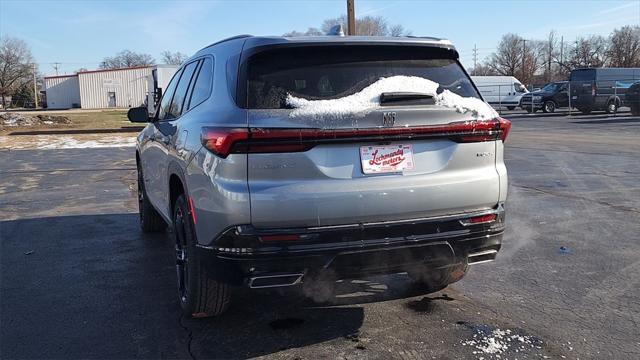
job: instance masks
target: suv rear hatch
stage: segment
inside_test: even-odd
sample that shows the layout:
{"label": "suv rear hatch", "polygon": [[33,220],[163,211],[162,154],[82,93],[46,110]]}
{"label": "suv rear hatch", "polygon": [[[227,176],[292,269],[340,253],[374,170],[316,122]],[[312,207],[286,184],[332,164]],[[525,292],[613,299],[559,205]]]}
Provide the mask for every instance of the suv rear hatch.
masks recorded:
{"label": "suv rear hatch", "polygon": [[[241,152],[248,152],[248,181],[250,193],[252,223],[256,228],[309,227],[379,222],[429,217],[488,209],[496,206],[500,192],[496,161],[496,140],[507,131],[492,110],[481,101],[477,91],[457,60],[457,53],[450,48],[382,45],[349,47],[332,45],[316,46],[298,46],[269,49],[253,54],[245,64],[246,78],[238,86],[246,86],[246,93],[239,99],[247,109],[249,136]],[[471,111],[444,90],[466,97],[470,108],[488,108],[485,112]],[[430,81],[436,82],[435,87],[430,88]]]}

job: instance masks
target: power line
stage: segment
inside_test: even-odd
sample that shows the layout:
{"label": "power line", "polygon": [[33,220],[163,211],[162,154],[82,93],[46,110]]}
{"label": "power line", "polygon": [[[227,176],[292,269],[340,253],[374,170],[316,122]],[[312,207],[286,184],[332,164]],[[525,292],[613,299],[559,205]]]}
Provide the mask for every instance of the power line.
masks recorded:
{"label": "power line", "polygon": [[53,64],[52,62],[52,66],[55,70],[56,74],[56,76],[60,75],[58,73],[59,65],[63,64],[59,62],[54,62]]}

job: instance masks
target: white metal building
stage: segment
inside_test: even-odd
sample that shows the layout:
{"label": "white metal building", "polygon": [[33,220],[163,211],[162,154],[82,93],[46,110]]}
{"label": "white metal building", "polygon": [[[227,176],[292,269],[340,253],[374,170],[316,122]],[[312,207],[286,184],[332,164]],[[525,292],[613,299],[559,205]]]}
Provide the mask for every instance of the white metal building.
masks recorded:
{"label": "white metal building", "polygon": [[46,95],[47,107],[54,109],[80,107],[81,102],[77,75],[67,75],[63,76],[53,76],[44,78],[44,84]]}
{"label": "white metal building", "polygon": [[146,104],[148,93],[155,90],[148,87],[148,79],[151,75],[153,70],[166,67],[166,65],[134,67],[129,68],[88,71],[80,72],[74,75],[45,77],[45,89],[48,108],[57,109],[79,107],[86,109],[113,108],[125,108],[141,106]]}

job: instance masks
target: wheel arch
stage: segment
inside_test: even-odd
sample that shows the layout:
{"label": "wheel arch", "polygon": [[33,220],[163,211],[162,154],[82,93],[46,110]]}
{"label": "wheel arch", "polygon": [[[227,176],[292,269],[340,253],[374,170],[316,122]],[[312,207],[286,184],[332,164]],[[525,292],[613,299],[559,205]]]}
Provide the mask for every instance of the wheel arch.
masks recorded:
{"label": "wheel arch", "polygon": [[169,213],[172,214],[174,209],[175,203],[180,194],[189,195],[184,175],[182,170],[179,165],[173,162],[169,165],[168,171],[169,177],[168,186],[169,184]]}
{"label": "wheel arch", "polygon": [[606,102],[606,106],[607,105],[613,101],[615,102],[618,107],[620,107],[622,103],[622,100],[619,95],[613,95],[609,96]]}

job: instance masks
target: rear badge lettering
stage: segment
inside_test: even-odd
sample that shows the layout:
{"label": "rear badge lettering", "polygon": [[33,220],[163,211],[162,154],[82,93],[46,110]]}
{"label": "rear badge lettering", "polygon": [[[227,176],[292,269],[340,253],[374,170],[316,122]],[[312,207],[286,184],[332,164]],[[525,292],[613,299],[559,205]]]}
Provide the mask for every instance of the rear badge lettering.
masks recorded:
{"label": "rear badge lettering", "polygon": [[397,115],[397,113],[395,112],[384,112],[383,114],[382,125],[386,127],[390,127],[394,126]]}

